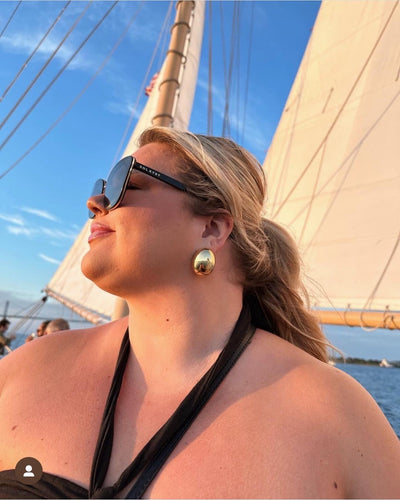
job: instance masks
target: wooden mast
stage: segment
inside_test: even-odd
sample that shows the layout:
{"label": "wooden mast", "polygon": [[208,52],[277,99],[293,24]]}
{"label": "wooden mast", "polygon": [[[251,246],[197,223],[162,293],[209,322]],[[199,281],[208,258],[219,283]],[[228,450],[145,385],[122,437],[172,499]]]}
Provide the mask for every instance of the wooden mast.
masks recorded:
{"label": "wooden mast", "polygon": [[186,60],[185,51],[185,47],[190,29],[190,21],[195,3],[192,1],[179,1],[177,5],[177,12],[175,21],[171,29],[171,38],[169,47],[166,58],[166,67],[163,80],[159,84],[160,93],[155,114],[153,118],[153,124],[160,126],[173,127],[175,99],[180,86],[180,80],[179,78],[182,67]]}

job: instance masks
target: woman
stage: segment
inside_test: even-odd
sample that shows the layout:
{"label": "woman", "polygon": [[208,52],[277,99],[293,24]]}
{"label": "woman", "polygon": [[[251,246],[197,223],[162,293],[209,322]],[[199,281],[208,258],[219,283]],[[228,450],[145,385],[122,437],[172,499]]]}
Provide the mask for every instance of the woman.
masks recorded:
{"label": "woman", "polygon": [[400,495],[399,467],[400,447],[395,434],[372,398],[351,378],[327,364],[326,342],[315,320],[303,304],[298,254],[288,233],[261,216],[265,191],[262,168],[250,154],[227,139],[198,136],[170,129],[152,128],[143,133],[135,157],[122,160],[111,172],[106,184],[99,179],[88,204],[93,219],[88,251],[81,264],[84,274],[105,290],[127,300],[129,317],[89,330],[57,333],[19,349],[0,364],[1,382],[0,416],[3,430],[0,446],[0,493],[21,496],[23,486],[13,479],[13,467],[23,456],[39,459],[45,472],[38,484],[26,486],[30,497],[68,497],[238,498],[395,497]]}

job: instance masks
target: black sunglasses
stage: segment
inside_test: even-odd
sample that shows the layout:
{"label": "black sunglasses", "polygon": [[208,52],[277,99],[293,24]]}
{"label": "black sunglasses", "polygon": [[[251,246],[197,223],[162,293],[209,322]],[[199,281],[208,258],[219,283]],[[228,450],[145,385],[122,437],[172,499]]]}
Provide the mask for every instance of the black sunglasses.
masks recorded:
{"label": "black sunglasses", "polygon": [[[134,187],[129,187],[128,184],[133,170],[137,170],[172,186],[182,191],[187,191],[186,186],[179,181],[140,163],[131,155],[120,160],[112,169],[107,179],[107,181],[103,179],[98,179],[95,183],[91,195],[94,196],[104,194],[106,199],[105,209],[112,210],[118,207],[122,200],[127,189],[134,189]],[[95,214],[89,209],[89,217],[94,218]]]}

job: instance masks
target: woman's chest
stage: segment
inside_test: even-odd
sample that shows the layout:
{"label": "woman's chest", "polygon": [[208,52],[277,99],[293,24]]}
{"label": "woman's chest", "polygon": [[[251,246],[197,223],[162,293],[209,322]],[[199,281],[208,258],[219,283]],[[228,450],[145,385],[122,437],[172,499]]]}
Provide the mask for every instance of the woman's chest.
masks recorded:
{"label": "woman's chest", "polygon": [[2,394],[0,408],[0,419],[3,431],[0,446],[0,466],[1,470],[14,468],[17,462],[23,457],[35,457],[41,464],[44,471],[65,477],[84,485],[88,480],[94,451],[110,382],[108,376],[97,376],[94,381],[92,374],[82,372],[80,377],[70,377],[64,381],[62,377],[57,376],[57,383],[32,377],[29,382],[9,386]]}
{"label": "woman's chest", "polygon": [[[319,448],[312,435],[312,428],[308,429],[309,437],[305,429],[300,435],[296,429],[286,427],[284,422],[272,417],[268,420],[262,421],[249,412],[249,408],[239,403],[236,408],[230,408],[217,416],[207,412],[200,416],[184,436],[144,495],[150,498],[301,498],[343,497],[345,487],[340,469],[338,457],[330,449]],[[320,446],[327,444],[321,441]]]}
{"label": "woman's chest", "polygon": [[[263,390],[251,396],[238,398],[232,393],[228,395],[222,390],[215,395],[198,415],[172,451],[143,495],[150,498],[206,498],[337,497],[343,496],[344,486],[336,457],[327,441],[319,440],[319,431],[314,425],[290,424],[290,417],[285,417]],[[125,468],[169,416],[168,412],[145,405],[146,409],[135,413],[130,426],[123,428],[121,422],[116,427],[115,445],[105,485],[113,484]],[[130,488],[122,492],[125,496]],[[154,422],[156,415],[158,422]]]}

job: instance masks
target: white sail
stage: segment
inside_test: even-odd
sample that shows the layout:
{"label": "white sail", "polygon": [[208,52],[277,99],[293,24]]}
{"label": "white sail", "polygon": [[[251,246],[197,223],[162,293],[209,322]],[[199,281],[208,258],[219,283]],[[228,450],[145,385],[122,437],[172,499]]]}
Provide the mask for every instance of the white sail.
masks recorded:
{"label": "white sail", "polygon": [[323,308],[400,311],[399,279],[400,273],[399,230],[400,198],[400,49],[400,2],[373,0],[357,2],[338,1],[323,1],[304,56],[264,164],[269,187],[269,197],[265,215],[288,227],[301,247],[306,273],[319,283],[322,289],[312,287],[316,305]]}
{"label": "white sail", "polygon": [[[82,258],[88,250],[89,223],[88,221],[58,269],[45,289],[48,294],[76,312],[89,321],[96,323],[107,321],[111,318],[115,306],[116,298],[100,289],[84,276],[81,271],[81,262]],[[189,4],[194,7],[191,9],[188,33],[185,41],[183,53],[183,63],[180,67],[177,89],[173,98],[173,108],[171,114],[173,118],[172,127],[183,129],[187,129],[190,117],[195,90],[201,49],[204,19],[204,2],[197,1]],[[142,131],[153,124],[153,119],[157,112],[160,95],[160,86],[164,80],[164,74],[166,67],[166,62],[164,62],[142,114],[122,156],[130,155],[137,147],[136,142]]]}

